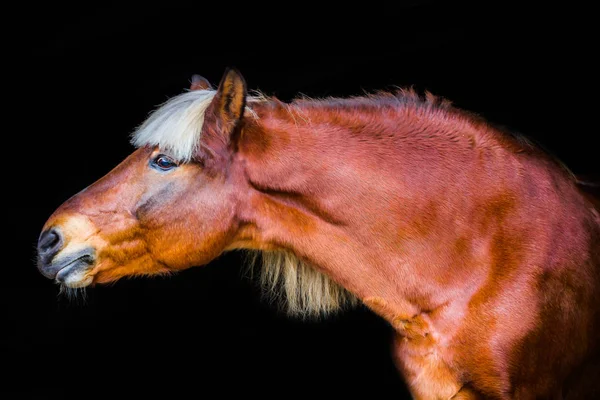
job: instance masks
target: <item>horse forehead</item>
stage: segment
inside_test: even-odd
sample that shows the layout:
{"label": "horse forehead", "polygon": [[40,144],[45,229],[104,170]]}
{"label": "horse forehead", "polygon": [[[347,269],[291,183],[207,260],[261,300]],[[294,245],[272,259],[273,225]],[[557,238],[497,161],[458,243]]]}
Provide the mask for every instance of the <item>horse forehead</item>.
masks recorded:
{"label": "horse forehead", "polygon": [[156,146],[143,146],[136,149],[128,156],[124,159],[122,163],[135,163],[143,160],[148,158],[154,151],[161,150]]}
{"label": "horse forehead", "polygon": [[101,180],[110,180],[118,177],[125,178],[130,177],[134,174],[143,172],[149,161],[149,159],[153,152],[159,149],[155,146],[144,146],[135,150],[123,160],[112,170],[105,175]]}

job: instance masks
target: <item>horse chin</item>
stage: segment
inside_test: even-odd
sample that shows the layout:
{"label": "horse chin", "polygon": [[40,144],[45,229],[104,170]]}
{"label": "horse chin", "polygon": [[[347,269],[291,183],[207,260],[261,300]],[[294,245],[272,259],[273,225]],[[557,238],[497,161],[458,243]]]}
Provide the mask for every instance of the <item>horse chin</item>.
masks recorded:
{"label": "horse chin", "polygon": [[92,284],[93,278],[90,276],[85,275],[85,273],[80,273],[82,272],[78,271],[67,275],[63,281],[57,281],[62,285],[69,288],[83,288],[88,286]]}
{"label": "horse chin", "polygon": [[55,279],[56,282],[68,288],[81,288],[91,285],[94,277],[89,274],[92,270],[94,266],[94,257],[90,254],[84,254],[66,263],[57,273]]}

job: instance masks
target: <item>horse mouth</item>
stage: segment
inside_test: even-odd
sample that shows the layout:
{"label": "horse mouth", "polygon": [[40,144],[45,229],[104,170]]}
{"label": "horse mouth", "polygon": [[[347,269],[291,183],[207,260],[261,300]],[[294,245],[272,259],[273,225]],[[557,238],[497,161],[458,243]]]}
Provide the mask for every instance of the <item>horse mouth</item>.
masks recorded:
{"label": "horse mouth", "polygon": [[73,288],[85,287],[92,283],[93,277],[88,275],[88,273],[93,267],[95,260],[93,253],[87,251],[83,254],[80,254],[69,256],[58,266],[55,278],[56,282],[65,286]]}

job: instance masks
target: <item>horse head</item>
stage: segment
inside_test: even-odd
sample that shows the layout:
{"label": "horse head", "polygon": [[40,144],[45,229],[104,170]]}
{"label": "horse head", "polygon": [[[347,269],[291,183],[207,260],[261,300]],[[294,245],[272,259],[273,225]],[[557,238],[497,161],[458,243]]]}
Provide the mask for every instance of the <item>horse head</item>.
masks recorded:
{"label": "horse head", "polygon": [[162,274],[208,263],[232,243],[240,223],[236,218],[236,206],[240,192],[236,184],[231,166],[232,139],[239,131],[243,122],[247,91],[245,81],[237,71],[230,69],[225,73],[217,91],[213,90],[204,78],[195,75],[192,81],[191,90],[170,101],[152,115],[134,134],[133,141],[138,148],[111,172],[61,205],[46,222],[38,243],[38,267],[42,274],[68,287],[76,288],[113,281],[124,276]]}

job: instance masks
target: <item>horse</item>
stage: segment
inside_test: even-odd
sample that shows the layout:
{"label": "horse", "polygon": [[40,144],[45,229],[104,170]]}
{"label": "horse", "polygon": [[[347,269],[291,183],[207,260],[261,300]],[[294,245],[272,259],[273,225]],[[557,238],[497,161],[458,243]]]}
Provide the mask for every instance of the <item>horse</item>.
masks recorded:
{"label": "horse", "polygon": [[239,70],[228,68],[215,89],[205,78],[195,75],[189,88],[156,108],[133,132],[131,140],[137,149],[109,173],[62,204],[44,224],[38,243],[38,270],[65,288],[81,288],[115,281],[122,277],[169,274],[207,264],[226,251],[245,250],[253,254],[264,291],[283,300],[287,313],[304,318],[327,315],[362,304],[387,321],[393,331],[393,360],[414,399],[576,399],[600,396],[600,205],[598,199],[585,193],[569,169],[538,145],[432,94],[400,89],[342,98],[299,98],[286,102],[249,89]]}

